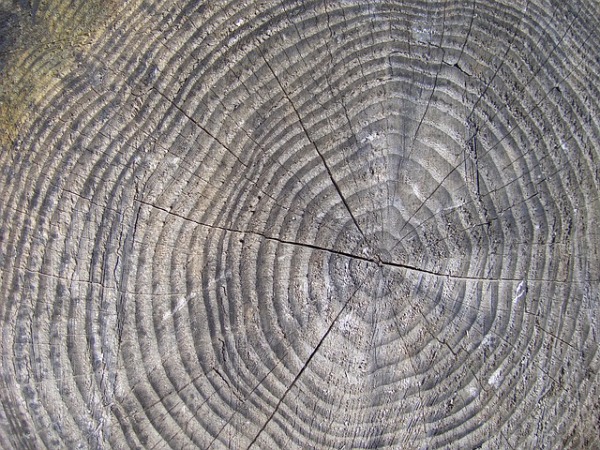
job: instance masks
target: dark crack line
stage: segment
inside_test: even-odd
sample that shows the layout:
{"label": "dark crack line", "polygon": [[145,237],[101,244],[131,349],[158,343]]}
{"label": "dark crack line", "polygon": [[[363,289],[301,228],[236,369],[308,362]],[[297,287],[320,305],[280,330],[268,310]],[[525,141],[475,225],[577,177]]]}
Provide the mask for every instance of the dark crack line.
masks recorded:
{"label": "dark crack line", "polygon": [[209,224],[189,218],[171,211],[166,208],[139,199],[135,201],[178,218],[182,220],[190,222],[206,228],[220,230],[227,233],[236,233],[244,235],[248,234],[285,245],[295,246],[332,254],[372,264],[376,264],[381,267],[389,267],[399,269],[403,269],[411,272],[425,274],[440,278],[444,278],[449,280],[464,281],[508,282],[520,282],[524,280],[531,282],[542,282],[566,284],[577,283],[585,283],[596,282],[596,280],[568,280],[538,279],[518,277],[512,278],[491,278],[471,276],[461,276],[450,273],[442,273],[420,268],[412,265],[390,261],[383,260],[377,255],[372,258],[316,245],[302,242],[290,241],[251,230],[242,230],[214,225]]}
{"label": "dark crack line", "polygon": [[[436,193],[450,176],[464,163],[466,163],[466,155],[459,163],[452,168],[436,186],[434,189],[421,204],[412,214],[400,230],[401,233],[407,225],[420,211],[425,205]],[[511,49],[517,34],[515,34],[509,44],[505,52],[501,62],[495,71],[492,77],[485,87],[484,91],[477,99],[467,117],[467,122],[474,121],[472,118],[479,103],[484,96],[505,62],[507,56]],[[512,132],[512,130],[505,135],[491,148],[483,154],[484,157]],[[472,142],[472,140],[475,136],[477,132],[469,137],[465,142]],[[545,97],[536,105],[536,107],[547,97]]]}
{"label": "dark crack line", "polygon": [[[525,90],[537,76],[546,65],[557,49],[562,43],[573,26],[575,22],[579,17],[580,8],[575,14],[575,17],[570,22],[567,28],[558,41],[554,45],[551,51],[546,56],[544,60],[523,86],[521,90],[522,95],[525,91]],[[540,105],[554,88],[547,91],[543,98],[539,101],[529,113],[531,115],[534,111],[538,109]],[[515,127],[504,135],[498,141],[490,150],[492,150],[511,134],[517,128]],[[564,76],[561,79],[556,85],[557,86],[561,84],[575,71],[576,65],[574,65],[572,69]],[[491,122],[503,111],[510,105],[506,103],[491,117],[490,122]],[[579,47],[582,48],[588,41],[592,35],[591,31]]]}
{"label": "dark crack line", "polygon": [[[463,157],[446,175],[431,193],[424,201],[418,209],[412,214],[407,223],[417,214],[428,201],[441,187],[444,183],[462,164],[466,162],[466,157]],[[517,128],[513,128],[501,137],[491,148],[484,152],[483,157],[487,156],[492,151],[506,139]],[[554,87],[547,91],[543,97],[537,102],[531,112],[538,110],[543,102],[546,100],[554,88]],[[507,186],[511,183],[527,175],[527,173],[523,173],[510,182],[493,190],[482,196],[482,197],[493,193]],[[582,129],[587,124],[582,122],[566,140],[565,143],[571,141],[574,137],[576,132]],[[573,69],[563,76],[557,85],[562,84],[565,80],[571,76],[575,69],[574,67]],[[548,56],[545,61],[531,78],[526,85],[533,80],[534,76],[540,71],[543,66],[548,60],[550,56]],[[589,39],[591,34],[590,32],[582,45],[584,45]],[[468,143],[475,136],[473,135],[466,139]],[[435,216],[431,216],[420,224],[421,225]],[[402,240],[411,233],[409,233],[404,236],[400,239]],[[470,201],[463,204],[466,205],[471,203],[474,201]],[[554,176],[558,171],[551,175],[549,176]],[[403,225],[401,232],[405,227]],[[556,45],[553,50],[553,52],[556,48]],[[524,153],[521,157],[525,155]]]}
{"label": "dark crack line", "polygon": [[464,53],[465,48],[468,42],[471,35],[474,21],[474,19],[476,16],[475,12],[476,2],[477,1],[473,0],[473,2],[470,20],[469,27],[464,41],[461,48],[461,51],[454,66],[464,73],[466,73],[465,71],[460,68],[459,64],[461,60]]}
{"label": "dark crack line", "polygon": [[[426,117],[437,86],[439,76],[444,63],[445,53],[446,53],[443,45],[445,29],[446,13],[444,9],[444,14],[442,20],[442,33],[440,39],[440,43],[438,47],[442,52],[439,65],[435,77],[433,87],[424,112],[418,125],[412,140],[408,154],[407,159],[410,159],[415,147],[419,132]],[[405,224],[401,228],[399,232],[402,232],[406,226],[424,206],[435,193],[441,185],[441,182],[436,188],[421,204],[416,210],[407,220]],[[434,45],[429,42],[430,47]],[[443,183],[447,177],[442,180]]]}
{"label": "dark crack line", "polygon": [[[358,151],[360,146],[357,135],[353,128],[346,106],[342,98],[337,100],[326,70],[322,77],[327,84],[328,89],[331,95],[331,100],[336,104],[340,104],[343,108],[348,125],[349,130],[354,139],[354,144]],[[294,45],[304,65],[307,69],[315,86],[319,86],[319,77],[315,78],[315,71],[305,58],[296,42]],[[302,41],[304,38],[300,32],[297,23],[290,18],[289,13],[285,6],[285,1],[281,0],[281,6],[289,23],[294,26],[298,38]],[[357,177],[352,164],[349,161],[345,151],[342,149],[343,156],[352,174],[354,184],[358,190],[359,188],[357,181]],[[331,67],[335,67],[334,58],[328,41],[324,43],[329,57],[329,63]],[[330,35],[330,39],[333,38],[333,34],[330,23],[330,17],[325,3],[325,12],[327,19],[327,25]],[[323,109],[327,108],[319,100],[315,93],[312,99]],[[365,77],[360,57],[358,57],[359,63],[363,77]],[[287,49],[284,49],[284,53],[287,55]],[[329,127],[333,130],[331,123]]]}
{"label": "dark crack line", "polygon": [[[517,37],[517,32],[518,32],[523,21],[524,16],[524,12],[519,19],[519,22],[515,28],[515,32],[512,37],[503,55],[500,63],[494,72],[492,76],[486,85],[483,91],[479,96],[475,102],[468,115],[466,120],[469,122],[474,114],[479,103],[486,95],[488,90],[494,81],[507,59],[508,55],[513,48],[513,45]],[[524,11],[528,8],[529,0],[527,0],[524,6]]]}
{"label": "dark crack line", "polygon": [[216,136],[210,132],[210,131],[191,116],[181,107],[157,88],[155,86],[150,90],[154,90],[156,92],[164,99],[188,119],[192,123],[200,129],[216,142],[223,148],[233,156],[240,164],[246,168],[248,168],[247,164],[243,162],[235,152],[234,152],[224,143]]}
{"label": "dark crack line", "polygon": [[[192,118],[177,104],[177,100],[171,99],[155,87],[151,87],[147,92],[155,91],[169,103],[183,114],[196,126],[223,147],[227,151],[231,154],[245,167],[249,169],[251,164],[243,162],[231,149],[227,147],[204,127]],[[248,178],[244,172],[244,177],[248,182],[252,184],[263,194],[270,198],[279,206],[289,210],[289,208],[278,203],[276,198],[260,187],[257,181]],[[270,154],[267,158],[277,164],[298,181],[301,185],[307,186],[296,173],[292,172],[277,159],[273,158]],[[215,187],[212,183],[196,173],[191,167],[185,167],[181,164],[180,168],[184,170],[191,176],[198,179],[207,185]],[[237,129],[242,131],[257,147],[266,152],[264,146],[257,142],[243,126],[236,122]],[[143,135],[155,145],[171,154],[171,150],[158,142],[152,135],[142,130]],[[107,66],[106,69],[112,73],[119,76],[130,89],[134,89],[126,79],[126,76],[120,71]],[[219,96],[211,87],[210,90],[217,98],[228,118],[232,116],[227,113],[227,109]],[[250,91],[245,84],[236,73],[233,69],[232,72],[236,75],[247,92],[250,94]],[[114,131],[125,140],[129,140],[120,130]],[[104,138],[111,139],[106,134],[99,132]],[[127,146],[137,150],[131,143]],[[316,195],[314,191],[309,187],[312,194]],[[86,137],[90,138],[90,136],[82,133]],[[123,165],[124,169],[130,165]],[[182,137],[181,132],[177,135]],[[103,94],[96,92],[99,96]],[[179,52],[174,53],[179,54]]]}
{"label": "dark crack line", "polygon": [[[366,34],[359,37],[360,46],[360,50],[355,53],[357,62],[358,62],[362,78],[368,87],[369,83],[369,77],[365,74],[364,67],[361,57],[361,51],[375,44],[375,38],[373,32],[375,25],[373,20],[376,14],[371,9],[371,4],[366,1],[365,6],[369,14],[371,44],[368,42],[363,46],[363,38],[367,39]],[[356,132],[353,127],[345,100],[344,92],[337,89],[346,120],[351,133],[354,139],[354,144],[356,147],[357,151],[359,153],[361,145]],[[371,196],[372,213],[377,210],[374,197]],[[371,228],[373,235],[375,232],[376,221],[373,221]],[[353,165],[349,165],[353,175],[356,180],[356,176]],[[333,92],[329,79],[326,80],[333,95]],[[379,184],[381,181],[378,173],[377,178]],[[382,234],[383,232],[383,223],[382,225]],[[369,167],[373,167],[370,163]]]}
{"label": "dark crack line", "polygon": [[[515,33],[508,46],[499,65],[496,69],[492,77],[485,87],[483,92],[477,99],[467,117],[467,122],[471,121],[471,119],[478,105],[499,72],[503,65],[516,37],[516,33]],[[412,214],[406,222],[407,225],[411,220],[417,214],[450,176],[466,161],[466,157],[462,159],[438,184],[435,188]],[[469,143],[474,136],[470,136],[472,137],[466,141]],[[401,228],[400,233],[404,229],[406,225]],[[437,75],[436,77],[436,83],[437,81]]]}
{"label": "dark crack line", "polygon": [[[247,402],[257,389],[262,386],[265,381],[273,372],[288,355],[286,352],[272,367],[244,397],[243,401],[241,402],[240,406]],[[208,446],[207,450],[211,448],[225,429],[231,422],[235,416],[240,412],[236,409],[229,417],[225,424],[221,427]]]}
{"label": "dark crack line", "polygon": [[[470,205],[488,196],[500,191],[515,182],[531,174],[527,172],[524,172],[513,179],[502,185],[495,188],[475,199],[462,203],[451,209],[456,209],[461,207]],[[425,202],[441,187],[448,177],[460,167],[460,165],[466,162],[466,158],[463,158],[457,165],[453,167],[443,180],[439,184],[434,191],[425,201]],[[546,180],[553,177],[563,170],[569,169],[569,166],[564,166],[553,173],[546,176],[541,180],[533,182],[537,185],[539,185]],[[442,209],[425,219],[415,227],[420,227],[437,216],[450,209]],[[486,156],[506,138],[513,132],[511,130],[489,149],[482,156]],[[523,154],[502,169],[506,169],[522,158],[533,150]],[[567,143],[574,139],[576,133],[572,133],[563,143]],[[535,111],[547,97],[550,90],[543,99],[538,102],[534,108]],[[573,132],[580,131],[588,123],[582,123]],[[407,233],[400,238],[401,241],[415,232]],[[523,200],[527,201],[540,193],[538,191],[533,195]],[[538,160],[541,161],[545,158],[549,157],[548,153]],[[511,208],[516,205],[512,203]],[[506,212],[506,209],[501,212]]]}
{"label": "dark crack line", "polygon": [[249,230],[243,230],[208,224],[182,215],[165,208],[143,200],[137,199],[139,203],[161,211],[185,221],[191,222],[200,226],[212,229],[220,230],[229,233],[247,234],[252,235],[271,241],[277,242],[286,245],[301,247],[317,251],[321,251],[348,258],[363,261],[369,263],[380,265],[386,265],[421,272],[422,270],[418,268],[393,262],[387,262],[380,260],[377,256],[373,258],[368,257],[316,245],[308,243],[294,241],[290,241],[273,236],[270,236],[260,232]]}
{"label": "dark crack line", "polygon": [[[455,211],[481,201],[484,198],[494,194],[500,190],[505,188],[520,179],[529,174],[525,173],[518,177],[499,187],[493,189],[477,198],[452,206],[448,208],[443,208],[432,214],[415,226],[413,230],[409,231],[398,239],[402,241],[407,238],[418,234],[418,230],[435,218],[444,215],[448,216]],[[497,211],[496,216],[488,218],[487,222],[473,225],[475,226],[463,227],[456,231],[466,231],[474,227],[490,223],[496,220],[499,220],[502,215],[510,212],[513,208],[534,198],[538,197],[541,194],[537,191],[531,195],[524,198],[520,201],[509,204],[506,208]]]}
{"label": "dark crack line", "polygon": [[[328,89],[331,95],[331,99],[335,104],[340,104],[343,109],[349,130],[354,140],[354,144],[358,151],[360,146],[358,137],[352,125],[347,108],[342,97],[337,100],[327,72],[322,76],[327,84]],[[294,44],[297,50],[315,85],[319,85],[318,79],[315,78],[315,72],[311,65],[306,60],[297,44]],[[299,30],[297,24],[289,16],[288,10],[285,7],[285,2],[282,0],[281,5],[286,15],[288,22],[294,26],[297,35],[301,42],[304,39]],[[351,171],[354,183],[357,189],[359,189],[357,181],[357,177],[352,164],[349,161],[345,151],[342,149],[345,161]],[[329,42],[325,43],[331,66],[335,66],[334,61]],[[327,10],[327,6],[325,3],[325,12],[327,19],[327,26],[329,30],[331,39],[333,35],[330,25],[330,18]],[[363,65],[359,55],[357,57],[362,76],[366,79],[364,74]],[[314,101],[322,108],[326,107],[314,95]],[[372,203],[374,208],[376,206]],[[284,51],[287,55],[285,48]]]}
{"label": "dark crack line", "polygon": [[332,171],[322,153],[312,138],[311,138],[298,110],[273,69],[260,48],[257,48],[258,52],[261,56],[287,100],[291,106],[305,135],[310,143],[314,148],[319,156],[324,166],[333,185],[350,216],[356,227],[366,242],[367,240],[365,235],[351,209],[338,184],[333,175]]}
{"label": "dark crack line", "polygon": [[364,283],[364,282],[358,286],[340,309],[312,352],[292,382],[285,391],[277,403],[272,412],[248,446],[247,450],[254,446],[254,445],[260,436],[264,431],[275,415],[288,394],[298,381],[311,362],[314,357],[318,352],[324,342],[329,335],[334,326],[338,321],[342,314],[346,309],[351,301],[359,291]]}
{"label": "dark crack line", "polygon": [[[227,151],[231,154],[243,165],[248,168],[249,164],[245,163],[229,148],[221,141],[195,120],[178,105],[176,101],[168,97],[162,92],[157,89],[156,86],[151,86],[147,92],[155,91],[169,103],[183,114],[195,125],[224,148]],[[306,185],[298,176],[296,173],[292,172],[277,159],[273,158],[271,155],[267,155],[268,159],[276,163],[288,173],[299,181],[303,186]],[[127,80],[127,76],[121,71],[108,66],[104,66],[114,74],[118,74],[127,86],[133,90],[135,86],[131,86]],[[250,132],[240,124],[236,122],[237,129],[245,133],[248,138],[260,148],[264,150],[263,146],[253,138]],[[227,117],[232,118],[220,97],[211,86],[210,90],[218,100],[227,116]],[[234,73],[248,94],[252,91],[247,87],[245,83],[236,72],[232,68],[232,73]],[[255,185],[264,194],[277,202],[270,194],[259,187],[257,182],[245,177],[251,183]],[[187,171],[193,176],[210,185],[212,184],[195,173]],[[173,50],[162,43],[160,44],[174,54],[181,54],[180,50]],[[153,143],[170,153],[170,150],[156,142]],[[144,135],[151,139],[153,137],[144,131]],[[299,37],[301,37],[297,29],[297,25],[294,23]],[[187,84],[187,77],[182,86]],[[304,61],[304,58],[299,50],[298,51]],[[283,2],[282,5],[287,15]],[[117,131],[120,136],[122,132]],[[314,192],[311,188],[310,190],[314,195]],[[97,92],[98,96],[102,94]],[[103,65],[105,63],[100,61]]]}
{"label": "dark crack line", "polygon": [[429,42],[429,47],[439,48],[442,53],[435,77],[433,86],[424,111],[422,116],[419,122],[411,143],[410,152],[409,150],[407,158],[409,161],[415,148],[416,142],[419,136],[419,133],[427,115],[430,107],[438,84],[438,80],[442,69],[446,52],[444,46],[445,27],[446,17],[446,9],[444,9],[442,20],[442,26],[439,46],[432,44],[434,43]]}

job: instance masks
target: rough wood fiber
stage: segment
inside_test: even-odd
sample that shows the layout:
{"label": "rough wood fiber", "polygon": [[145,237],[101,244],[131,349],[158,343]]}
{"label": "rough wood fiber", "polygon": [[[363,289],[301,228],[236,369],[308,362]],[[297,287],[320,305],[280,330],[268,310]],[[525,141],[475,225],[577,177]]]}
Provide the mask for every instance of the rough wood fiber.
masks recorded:
{"label": "rough wood fiber", "polygon": [[47,0],[40,3],[40,0],[0,0],[0,122],[1,128],[0,145],[5,146],[17,138],[19,129],[29,118],[35,120],[36,105],[53,86],[60,85],[61,80],[69,71],[82,49],[89,48],[93,43],[96,32],[104,30],[109,17],[114,12],[116,0],[87,0],[74,5],[73,0]]}
{"label": "rough wood fiber", "polygon": [[0,320],[0,445],[4,448],[404,448],[598,448],[600,442],[599,366],[600,286],[599,236],[600,74],[597,1],[419,1],[191,2],[130,0],[88,48],[74,52],[75,62],[47,89],[12,144],[1,149]]}

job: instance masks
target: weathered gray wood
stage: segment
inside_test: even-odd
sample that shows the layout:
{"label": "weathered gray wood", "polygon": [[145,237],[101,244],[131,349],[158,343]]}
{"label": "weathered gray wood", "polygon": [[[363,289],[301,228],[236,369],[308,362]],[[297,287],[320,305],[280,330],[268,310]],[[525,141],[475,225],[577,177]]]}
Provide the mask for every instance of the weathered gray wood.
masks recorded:
{"label": "weathered gray wood", "polygon": [[[88,27],[91,45],[76,47],[83,35],[74,33],[69,62],[56,61],[60,53],[40,53],[28,39],[6,41],[27,58],[6,57],[8,69],[28,74],[35,102],[0,155],[0,356],[0,445],[4,448],[459,448],[596,448],[600,445],[599,356],[600,309],[599,206],[600,114],[599,4],[592,0],[564,1],[240,2],[172,1],[131,2]],[[38,29],[53,10],[47,4],[35,2]],[[63,1],[54,21],[78,19]]]}

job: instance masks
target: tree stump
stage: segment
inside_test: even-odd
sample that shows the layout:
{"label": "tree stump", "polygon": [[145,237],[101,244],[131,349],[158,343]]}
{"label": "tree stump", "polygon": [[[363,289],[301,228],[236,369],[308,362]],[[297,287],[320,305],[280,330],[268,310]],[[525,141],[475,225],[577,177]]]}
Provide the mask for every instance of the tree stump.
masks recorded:
{"label": "tree stump", "polygon": [[[12,2],[0,15],[7,37],[1,46],[6,102],[0,169],[0,328],[0,447],[10,449],[68,448],[345,449],[599,448],[600,444],[599,356],[600,293],[600,108],[600,5],[593,0],[469,1],[129,1],[82,26],[103,4],[57,0],[50,2]],[[53,37],[40,43],[18,29]],[[72,23],[62,34],[48,23]]]}

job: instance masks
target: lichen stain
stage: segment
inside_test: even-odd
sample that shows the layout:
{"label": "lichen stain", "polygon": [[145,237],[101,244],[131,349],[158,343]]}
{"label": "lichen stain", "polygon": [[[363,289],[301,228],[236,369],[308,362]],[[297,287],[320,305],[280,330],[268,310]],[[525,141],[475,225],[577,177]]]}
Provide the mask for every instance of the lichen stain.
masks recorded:
{"label": "lichen stain", "polygon": [[24,1],[0,0],[0,147],[3,151],[14,146],[21,130],[28,119],[36,114],[37,106],[51,90],[61,86],[62,79],[74,63],[78,54],[88,51],[97,36],[106,29],[111,18],[115,16],[119,2],[115,0],[94,0],[82,2],[73,2],[69,0]]}

